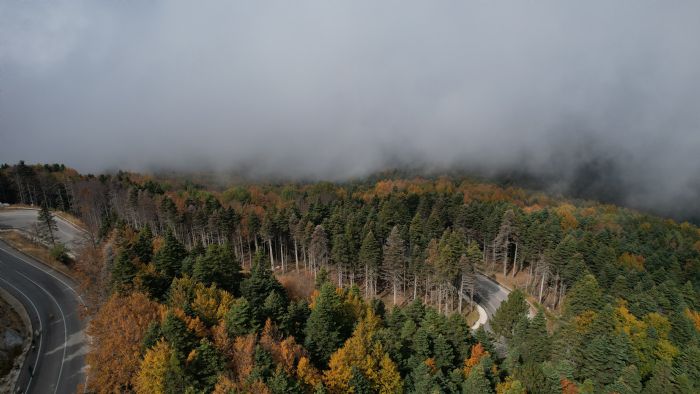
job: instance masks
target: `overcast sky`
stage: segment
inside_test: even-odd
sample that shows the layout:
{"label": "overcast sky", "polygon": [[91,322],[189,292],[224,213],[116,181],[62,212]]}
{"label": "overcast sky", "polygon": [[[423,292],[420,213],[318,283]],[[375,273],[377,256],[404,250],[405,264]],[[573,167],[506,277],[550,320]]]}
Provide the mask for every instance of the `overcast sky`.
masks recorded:
{"label": "overcast sky", "polygon": [[195,165],[219,170],[244,169],[253,174],[341,179],[399,165],[419,165],[434,168],[459,167],[499,172],[516,170],[554,180],[558,186],[621,192],[627,204],[666,211],[700,211],[700,1],[209,1],[81,0],[27,1],[0,0],[0,162],[61,162],[90,173],[115,168],[142,170],[156,167],[180,169]]}

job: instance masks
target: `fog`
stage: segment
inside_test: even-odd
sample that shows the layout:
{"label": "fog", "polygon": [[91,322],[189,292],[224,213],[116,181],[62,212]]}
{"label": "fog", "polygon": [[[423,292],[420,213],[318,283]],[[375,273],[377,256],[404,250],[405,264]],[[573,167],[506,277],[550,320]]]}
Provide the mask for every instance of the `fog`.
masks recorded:
{"label": "fog", "polygon": [[243,172],[248,176],[343,180],[388,168],[463,169],[491,176],[536,178],[541,186],[554,191],[612,201],[681,218],[700,217],[700,42],[699,1],[511,1],[203,1],[0,1],[0,6],[0,162],[62,162],[87,173],[113,169],[209,169],[228,173]]}

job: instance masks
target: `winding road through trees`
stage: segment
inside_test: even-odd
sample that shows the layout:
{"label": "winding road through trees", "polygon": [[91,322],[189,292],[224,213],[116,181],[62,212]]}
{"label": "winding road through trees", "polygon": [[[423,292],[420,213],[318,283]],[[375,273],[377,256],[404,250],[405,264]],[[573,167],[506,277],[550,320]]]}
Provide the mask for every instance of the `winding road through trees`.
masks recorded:
{"label": "winding road through trees", "polygon": [[[21,392],[36,393],[70,393],[75,392],[79,384],[84,383],[86,378],[84,356],[87,351],[87,343],[85,333],[85,325],[79,315],[83,303],[74,281],[65,275],[15,250],[5,243],[0,242],[0,287],[14,295],[25,307],[30,317],[34,331],[41,333],[34,338],[34,349],[29,352],[17,385]],[[477,274],[475,301],[481,305],[490,319],[503,301],[507,299],[509,291],[485,275]],[[32,234],[37,218],[37,210],[27,209],[1,209],[0,214],[0,228],[16,228]],[[75,249],[84,237],[82,231],[74,225],[56,216],[58,228],[57,238],[71,249]]]}
{"label": "winding road through trees", "polygon": [[[85,325],[79,314],[83,304],[75,282],[65,275],[15,250],[5,242],[0,242],[0,286],[11,294],[23,304],[30,318],[34,334],[32,350],[29,351],[16,386],[16,391],[24,393],[75,393],[79,385],[85,383],[86,375],[84,356],[87,351],[87,343],[85,333]],[[37,210],[6,209],[0,211],[0,228],[17,228],[30,232],[36,220]],[[70,247],[75,247],[82,237],[81,231],[71,224],[57,217],[58,238]]]}

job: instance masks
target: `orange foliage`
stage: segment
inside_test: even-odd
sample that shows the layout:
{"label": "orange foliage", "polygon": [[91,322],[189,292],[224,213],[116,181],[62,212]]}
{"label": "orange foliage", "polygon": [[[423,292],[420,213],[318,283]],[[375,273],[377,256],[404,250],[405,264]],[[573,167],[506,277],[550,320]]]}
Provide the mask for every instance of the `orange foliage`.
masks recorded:
{"label": "orange foliage", "polygon": [[644,270],[645,259],[642,255],[637,255],[625,252],[618,258],[618,263],[624,267],[629,269],[633,269],[640,272]]}
{"label": "orange foliage", "polygon": [[488,354],[481,343],[476,343],[478,344],[473,345],[471,349],[471,353],[470,357],[464,361],[464,368],[463,368],[465,376],[468,376],[474,366],[478,365],[481,359]]}
{"label": "orange foliage", "polygon": [[[207,329],[203,322],[197,317],[193,318],[185,313],[183,309],[177,308],[170,309],[175,316],[179,319],[184,322],[188,329],[193,332],[199,337],[205,337],[207,334]],[[164,309],[162,312],[162,320],[165,316],[167,314],[167,310]]]}
{"label": "orange foliage", "polygon": [[455,187],[453,183],[449,178],[445,177],[440,177],[435,183],[435,191],[439,193],[451,194],[454,193]]}
{"label": "orange foliage", "polygon": [[134,382],[139,368],[141,355],[141,344],[146,331],[150,323],[158,319],[159,313],[158,304],[152,301],[144,294],[136,292],[126,296],[113,295],[102,307],[91,322],[87,330],[93,341],[90,351],[87,356],[87,363],[91,366],[88,387],[89,391],[101,393],[128,391]]}
{"label": "orange foliage", "polygon": [[256,343],[255,334],[250,334],[245,336],[237,337],[234,342],[231,352],[231,368],[233,372],[233,376],[236,376],[240,383],[243,383],[249,376],[254,366],[254,351]]}
{"label": "orange foliage", "polygon": [[216,385],[213,391],[213,394],[227,394],[238,391],[238,386],[230,377],[225,374],[220,374],[217,381]]}
{"label": "orange foliage", "polygon": [[281,341],[281,335],[268,317],[259,342],[261,346],[270,353],[275,363],[283,367],[288,374],[293,375],[295,365],[300,358],[305,355],[304,349],[297,343],[294,338],[290,336]]}
{"label": "orange foliage", "polygon": [[152,243],[153,245],[153,252],[156,253],[161,249],[164,244],[165,239],[161,236],[155,236]]}
{"label": "orange foliage", "polygon": [[572,230],[578,227],[578,221],[574,215],[576,209],[573,205],[569,204],[563,204],[555,209],[556,211],[561,218],[561,226],[564,231]]}
{"label": "orange foliage", "polygon": [[564,378],[560,380],[560,381],[562,392],[562,394],[578,394],[578,388],[575,383],[565,378]]}
{"label": "orange foliage", "polygon": [[429,368],[432,374],[436,372],[436,366],[435,359],[431,357],[431,358],[426,359],[424,362]]}
{"label": "orange foliage", "polygon": [[310,387],[313,388],[321,382],[321,374],[310,362],[309,357],[302,356],[297,365],[297,376],[300,381]]}
{"label": "orange foliage", "polygon": [[309,307],[312,311],[314,309],[316,304],[316,300],[320,293],[317,289],[314,289],[310,296],[310,300]]}
{"label": "orange foliage", "polygon": [[225,322],[222,321],[211,329],[213,345],[228,359],[231,359],[233,354],[233,341],[229,337],[226,328]]}
{"label": "orange foliage", "polygon": [[695,311],[688,309],[686,309],[686,314],[693,322],[697,330],[700,331],[700,312]]}

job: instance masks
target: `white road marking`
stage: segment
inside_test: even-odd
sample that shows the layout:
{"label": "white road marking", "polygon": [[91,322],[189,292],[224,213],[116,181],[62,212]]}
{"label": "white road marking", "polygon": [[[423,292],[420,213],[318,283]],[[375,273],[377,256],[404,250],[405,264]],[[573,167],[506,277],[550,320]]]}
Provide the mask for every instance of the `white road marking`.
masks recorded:
{"label": "white road marking", "polygon": [[[14,289],[29,301],[33,308],[38,318],[39,322],[39,333],[40,331],[39,340],[39,345],[38,350],[32,372],[29,379],[25,392],[26,394],[29,390],[34,376],[37,370],[37,366],[40,359],[40,355],[42,354],[43,336],[43,323],[40,315],[36,306],[30,298],[23,292],[6,280],[0,277],[0,279],[4,282],[10,286]],[[32,331],[32,337],[34,334]]]}
{"label": "white road marking", "polygon": [[50,272],[38,266],[34,263],[26,260],[20,256],[17,255],[1,247],[0,246],[0,250],[11,255],[16,258],[45,273],[57,280],[72,291],[80,300],[83,305],[86,305],[82,297],[74,288],[58,277],[54,275]]}
{"label": "white road marking", "polygon": [[58,307],[60,312],[64,327],[64,335],[63,354],[59,371],[57,382],[54,390],[54,394],[57,393],[60,382],[66,354],[67,348],[67,326],[66,322],[65,315],[60,305],[51,293],[49,292],[43,287],[34,281],[30,278],[18,271],[15,271],[20,275],[21,275],[33,283],[48,295]]}

